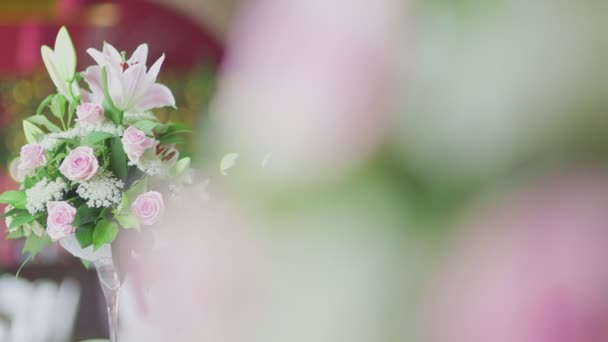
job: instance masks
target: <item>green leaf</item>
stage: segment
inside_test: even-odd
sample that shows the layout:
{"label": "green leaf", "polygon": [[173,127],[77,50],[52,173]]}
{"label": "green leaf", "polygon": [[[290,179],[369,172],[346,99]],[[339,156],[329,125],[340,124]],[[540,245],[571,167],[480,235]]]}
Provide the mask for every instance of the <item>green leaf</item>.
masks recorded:
{"label": "green leaf", "polygon": [[[89,270],[90,268],[90,264],[92,264],[88,261],[83,259],[80,259],[80,260],[82,264],[85,268],[85,269]],[[98,341],[102,342],[100,341],[106,341],[104,340],[98,340]],[[92,339],[91,341],[93,341]],[[83,340],[82,342],[84,342]]]}
{"label": "green leaf", "polygon": [[185,143],[185,139],[181,136],[176,134],[171,134],[173,135],[167,135],[162,137],[158,139],[159,143],[166,145],[179,144],[177,145],[183,144]]}
{"label": "green leaf", "polygon": [[94,227],[90,226],[86,226],[88,227],[80,227],[76,229],[75,234],[77,240],[82,248],[86,248],[92,245],[93,245],[94,239]]}
{"label": "green leaf", "polygon": [[126,181],[128,176],[128,172],[127,155],[125,154],[123,146],[120,137],[114,137],[111,141],[111,153],[110,168],[116,177],[122,181]]}
{"label": "green leaf", "polygon": [[44,127],[51,132],[55,132],[56,133],[61,132],[61,128],[56,125],[49,120],[46,116],[42,115],[35,115],[25,119],[28,121],[33,123]]}
{"label": "green leaf", "polygon": [[128,215],[118,215],[117,214],[116,219],[121,226],[126,229],[130,229],[135,228],[136,230],[140,230],[140,226],[139,221],[136,216],[135,216],[131,214],[126,214]]}
{"label": "green leaf", "polygon": [[227,171],[232,168],[236,163],[237,158],[238,160],[238,154],[234,153],[230,153],[230,154],[225,155],[221,161],[220,166],[220,171],[223,176],[227,175]]}
{"label": "green leaf", "polygon": [[[70,103],[69,101],[68,112],[68,127],[71,127],[76,109],[77,103],[76,101],[71,101]],[[75,74],[80,76],[80,74],[79,73]]]}
{"label": "green leaf", "polygon": [[173,168],[173,171],[176,176],[180,176],[190,167],[191,163],[191,158],[188,157],[180,159]]}
{"label": "green leaf", "polygon": [[50,104],[55,96],[56,96],[56,94],[52,94],[52,95],[47,96],[40,104],[38,108],[37,107],[36,115],[40,115],[44,110],[44,108]]}
{"label": "green leaf", "polygon": [[107,109],[107,115],[110,115],[110,119],[117,125],[120,125],[122,122],[122,116],[118,108],[114,104],[109,92],[107,70],[105,66],[101,69],[101,78],[102,88],[104,96]]}
{"label": "green leaf", "polygon": [[119,230],[118,226],[113,222],[104,219],[98,222],[95,228],[93,235],[93,241],[94,249],[97,250],[104,245],[113,242],[117,235]]}
{"label": "green leaf", "polygon": [[25,204],[26,199],[26,195],[25,192],[17,191],[8,191],[1,194],[0,195],[0,204],[7,204],[11,205],[16,208],[22,209]]}
{"label": "green leaf", "polygon": [[110,133],[106,132],[94,132],[83,138],[81,142],[81,146],[93,146],[97,144],[110,138],[114,137],[114,135]]}
{"label": "green leaf", "polygon": [[27,213],[28,212],[24,209],[19,209],[13,208],[15,209],[10,210],[2,215],[0,215],[0,219],[5,219],[5,218],[13,216],[19,214]]}
{"label": "green leaf", "polygon": [[164,125],[159,125],[155,131],[157,133],[161,135],[165,135],[181,133],[190,133],[193,131],[185,125],[181,123],[174,123],[170,122],[172,123],[162,124]]}
{"label": "green leaf", "polygon": [[56,95],[51,102],[50,108],[53,115],[62,121],[65,114],[65,110],[66,100],[62,95]]}
{"label": "green leaf", "polygon": [[49,160],[48,164],[54,163],[54,162],[62,159],[66,157],[68,155],[64,152],[60,152],[62,153],[59,153]]}
{"label": "green leaf", "polygon": [[142,179],[136,183],[132,185],[130,189],[125,192],[125,193],[128,198],[130,202],[134,201],[139,195],[147,191],[148,180],[147,177]]}
{"label": "green leaf", "polygon": [[32,176],[27,176],[29,177],[26,177],[22,184],[22,188],[19,190],[27,190],[33,187],[38,182],[37,178]]}
{"label": "green leaf", "polygon": [[125,192],[124,194],[123,192],[121,199],[121,201],[115,210],[115,214],[118,215],[122,213],[128,207],[129,203],[129,199]]}
{"label": "green leaf", "polygon": [[97,208],[90,208],[84,204],[79,207],[75,216],[74,221],[72,225],[77,228],[79,228],[91,223],[95,222],[101,213],[101,209]]}
{"label": "green leaf", "polygon": [[23,230],[22,229],[18,229],[14,231],[13,231],[8,234],[6,238],[9,239],[19,239],[25,237],[25,234]]}
{"label": "green leaf", "polygon": [[153,136],[154,134],[154,130],[157,126],[161,125],[157,122],[156,122],[148,120],[143,120],[134,124],[133,127],[134,127],[140,130],[149,136]]}
{"label": "green leaf", "polygon": [[44,134],[44,132],[38,127],[34,124],[30,122],[25,120],[24,122],[23,120],[23,126],[26,139],[27,143],[36,143],[41,139]]}
{"label": "green leaf", "polygon": [[13,217],[11,222],[8,228],[11,230],[22,226],[26,224],[34,221],[40,217],[42,216],[40,215],[34,216],[28,213],[23,213]]}
{"label": "green leaf", "polygon": [[46,236],[39,237],[35,234],[30,234],[27,238],[25,244],[23,248],[23,253],[29,253],[30,257],[34,257],[46,246],[51,244],[51,240]]}
{"label": "green leaf", "polygon": [[108,105],[107,100],[104,104],[105,113],[105,117],[117,125],[121,124],[122,118],[122,113],[117,109],[113,107],[109,104]]}

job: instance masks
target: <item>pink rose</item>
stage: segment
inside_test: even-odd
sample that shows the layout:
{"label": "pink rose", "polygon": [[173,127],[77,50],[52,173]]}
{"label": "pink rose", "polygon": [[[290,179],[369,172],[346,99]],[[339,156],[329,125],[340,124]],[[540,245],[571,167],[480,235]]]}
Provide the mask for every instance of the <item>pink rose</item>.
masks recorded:
{"label": "pink rose", "polygon": [[149,148],[153,147],[155,143],[154,139],[148,137],[140,130],[136,128],[131,126],[125,130],[124,134],[122,138],[123,147],[128,157],[131,162],[138,162],[141,157],[145,151]]}
{"label": "pink rose", "polygon": [[46,230],[51,239],[55,241],[71,234],[75,231],[75,228],[72,226],[77,210],[67,202],[52,202],[47,202],[48,217]]}
{"label": "pink rose", "polygon": [[153,225],[160,221],[164,212],[165,207],[163,197],[159,192],[153,191],[152,191],[139,195],[132,205],[132,212],[139,220],[141,225]]}
{"label": "pink rose", "polygon": [[98,123],[104,121],[104,109],[101,105],[94,103],[83,103],[76,108],[77,121],[83,126],[90,126]]}
{"label": "pink rose", "polygon": [[21,148],[19,168],[20,169],[27,172],[32,171],[46,163],[46,158],[44,148],[39,144],[27,144]]}
{"label": "pink rose", "polygon": [[96,174],[99,167],[99,164],[92,148],[87,146],[83,146],[75,149],[65,158],[60,167],[61,173],[67,178],[73,181],[86,181],[91,179]]}

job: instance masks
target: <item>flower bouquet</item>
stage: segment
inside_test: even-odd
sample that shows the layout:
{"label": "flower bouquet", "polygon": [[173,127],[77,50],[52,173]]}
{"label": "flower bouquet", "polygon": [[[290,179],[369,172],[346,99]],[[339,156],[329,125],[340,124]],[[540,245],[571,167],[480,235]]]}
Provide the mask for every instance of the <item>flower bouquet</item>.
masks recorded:
{"label": "flower bouquet", "polygon": [[24,252],[33,257],[46,245],[57,242],[74,255],[96,266],[109,305],[112,341],[116,339],[116,300],[120,281],[114,267],[111,244],[125,230],[143,230],[160,222],[165,208],[166,194],[191,181],[190,158],[181,158],[175,146],[183,140],[182,134],[190,132],[184,125],[177,123],[160,123],[150,110],[163,107],[175,107],[175,100],[171,90],[156,81],[164,59],[164,54],[148,69],[146,65],[148,52],[147,44],[140,45],[128,59],[125,52],[120,53],[111,45],[105,42],[102,51],[87,49],[95,64],[80,73],[76,73],[76,52],[67,30],[63,27],[59,31],[53,49],[43,45],[41,50],[43,61],[58,92],[43,99],[35,115],[22,121],[27,143],[21,150],[20,156],[11,165],[11,174],[20,184],[19,190],[6,192],[0,195],[0,203],[7,205],[3,216],[6,220],[8,239],[25,239]]}

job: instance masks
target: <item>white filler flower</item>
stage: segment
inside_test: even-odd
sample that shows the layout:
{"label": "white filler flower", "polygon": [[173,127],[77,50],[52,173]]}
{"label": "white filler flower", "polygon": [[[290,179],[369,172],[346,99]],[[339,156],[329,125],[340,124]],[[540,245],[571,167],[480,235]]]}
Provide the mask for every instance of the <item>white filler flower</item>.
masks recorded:
{"label": "white filler flower", "polygon": [[77,123],[74,127],[66,131],[57,133],[50,133],[44,136],[40,144],[42,145],[45,150],[53,150],[60,144],[62,140],[77,139],[82,139],[95,132],[104,132],[120,138],[123,134],[124,130],[123,126],[118,126],[108,121],[104,121],[97,124],[88,126],[83,126]]}
{"label": "white filler flower", "polygon": [[87,200],[87,205],[91,208],[98,208],[109,207],[115,204],[120,204],[122,197],[122,190],[125,184],[120,180],[116,179],[112,173],[108,171],[99,172],[99,173],[89,181],[80,183],[77,190],[77,194],[83,199]]}
{"label": "white filler flower", "polygon": [[34,215],[39,212],[42,212],[46,210],[46,206],[49,201],[62,201],[64,196],[68,189],[67,185],[62,178],[58,178],[54,181],[48,181],[48,179],[44,178],[30,189],[26,190],[26,208],[30,214]]}

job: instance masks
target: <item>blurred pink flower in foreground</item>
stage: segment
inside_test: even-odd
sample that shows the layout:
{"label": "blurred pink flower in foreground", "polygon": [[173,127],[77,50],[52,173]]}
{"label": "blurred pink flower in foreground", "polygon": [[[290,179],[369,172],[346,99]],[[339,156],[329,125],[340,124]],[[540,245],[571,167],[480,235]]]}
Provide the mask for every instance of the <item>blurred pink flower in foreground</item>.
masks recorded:
{"label": "blurred pink flower in foreground", "polygon": [[515,194],[468,221],[467,229],[451,251],[442,272],[434,279],[426,324],[427,341],[438,342],[599,342],[608,340],[608,268],[605,263],[608,258],[608,176],[600,173],[578,172],[551,178]]}
{"label": "blurred pink flower in foreground", "polygon": [[214,111],[219,113],[222,136],[230,149],[262,161],[265,155],[272,154],[269,170],[273,172],[274,180],[285,172],[291,181],[296,177],[333,176],[335,170],[340,173],[364,161],[383,141],[386,125],[386,114],[392,69],[393,41],[401,33],[398,29],[401,2],[390,0],[364,2],[313,0],[261,0],[249,3],[239,21],[230,44]]}

